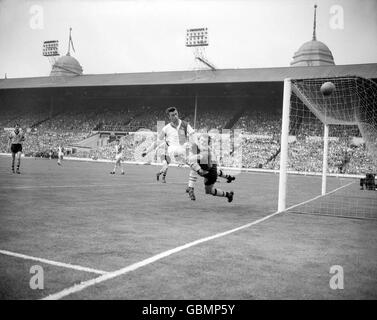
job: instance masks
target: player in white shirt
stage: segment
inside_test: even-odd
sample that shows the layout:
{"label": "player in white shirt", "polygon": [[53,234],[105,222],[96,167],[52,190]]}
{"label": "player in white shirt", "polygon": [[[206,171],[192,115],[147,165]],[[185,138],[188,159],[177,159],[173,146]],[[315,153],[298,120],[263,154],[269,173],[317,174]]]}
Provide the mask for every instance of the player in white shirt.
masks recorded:
{"label": "player in white shirt", "polygon": [[17,159],[17,168],[16,173],[20,175],[21,152],[22,154],[22,143],[25,139],[23,131],[20,127],[18,123],[15,126],[14,131],[11,132],[9,136],[8,143],[8,150],[9,148],[12,154],[12,172],[15,173],[14,166],[16,157]]}
{"label": "player in white shirt", "polygon": [[118,165],[121,169],[121,173],[122,175],[126,174],[124,172],[123,163],[122,165],[124,147],[120,143],[120,139],[118,139],[116,140],[115,151],[115,162],[113,171],[110,172],[110,174],[115,174],[116,168]]}
{"label": "player in white shirt", "polygon": [[58,147],[58,159],[57,163],[58,165],[62,165],[61,162],[63,159],[64,153],[64,149],[60,144]]}
{"label": "player in white shirt", "polygon": [[[158,144],[158,141],[165,140],[167,147],[167,155],[172,159],[179,161],[186,161],[187,157],[187,152],[186,148],[193,137],[195,131],[188,122],[179,119],[177,108],[171,107],[166,110],[170,120],[170,123],[163,127],[159,135],[157,141],[152,144],[149,148],[142,153],[143,158],[151,151],[155,149]],[[189,194],[191,200],[195,200],[194,187],[195,183],[197,179],[197,173],[191,168],[190,173],[188,187],[186,190]],[[163,169],[167,170],[166,164]]]}

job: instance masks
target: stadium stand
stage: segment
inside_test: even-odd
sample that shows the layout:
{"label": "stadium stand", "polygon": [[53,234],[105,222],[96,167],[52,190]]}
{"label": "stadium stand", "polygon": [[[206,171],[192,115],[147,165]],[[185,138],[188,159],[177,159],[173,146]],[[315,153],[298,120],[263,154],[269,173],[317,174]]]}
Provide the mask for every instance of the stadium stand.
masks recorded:
{"label": "stadium stand", "polygon": [[[19,106],[1,113],[0,124],[3,128],[13,127],[15,121],[19,122],[27,133],[24,148],[25,155],[40,157],[55,157],[56,148],[60,144],[67,146],[76,144],[92,135],[94,131],[134,131],[143,128],[155,131],[158,120],[167,121],[165,113],[166,106],[153,106],[135,107],[119,104],[111,106],[68,106],[63,111],[59,108],[54,114],[46,107],[34,108],[30,111],[24,106]],[[279,136],[281,123],[280,111],[264,110],[262,108],[248,109],[241,113],[237,108],[222,108],[221,114],[214,105],[198,107],[196,130],[205,131],[224,128],[232,116],[238,112],[238,118],[231,129],[241,129],[244,135],[242,139],[242,168],[279,169],[280,158],[279,154],[280,148]],[[368,155],[364,144],[353,146],[349,153],[349,141],[330,141],[329,148],[330,159],[329,164],[329,173],[341,173],[358,174],[377,171],[374,161]],[[302,139],[298,137],[292,144],[289,167],[290,170],[308,172],[320,172],[322,168],[322,143],[314,139]],[[113,155],[112,142],[92,149],[76,151],[72,156],[96,159],[111,159]],[[193,108],[183,105],[179,107],[181,118],[192,123],[194,116]],[[133,161],[133,136],[125,136],[124,140],[126,147],[126,160]],[[322,128],[313,124],[307,126],[305,136],[322,136]],[[0,134],[0,152],[7,152],[7,132],[2,130]],[[235,166],[232,156],[226,156],[221,159],[221,166]],[[358,132],[354,130],[347,135],[359,136]]]}

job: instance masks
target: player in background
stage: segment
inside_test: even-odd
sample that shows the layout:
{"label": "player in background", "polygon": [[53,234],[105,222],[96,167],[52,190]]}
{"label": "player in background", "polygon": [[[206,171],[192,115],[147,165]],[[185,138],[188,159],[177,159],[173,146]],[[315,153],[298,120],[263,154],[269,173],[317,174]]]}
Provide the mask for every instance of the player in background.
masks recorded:
{"label": "player in background", "polygon": [[[181,158],[179,159],[186,161],[187,155],[186,147],[193,139],[194,130],[189,123],[180,119],[178,115],[178,111],[174,106],[165,110],[169,117],[170,123],[163,127],[159,135],[157,140],[148,148],[142,154],[143,158],[151,151],[155,149],[159,141],[164,140],[168,148],[168,154],[170,158],[175,159]],[[189,178],[188,187],[186,191],[188,192],[191,199],[195,201],[194,186],[197,179],[197,172],[191,168]]]}
{"label": "player in background", "polygon": [[62,162],[64,154],[64,149],[60,144],[58,147],[58,159],[57,164],[61,166],[62,165],[61,161]]}
{"label": "player in background", "polygon": [[22,154],[22,143],[25,139],[24,134],[18,123],[17,122],[14,129],[15,130],[10,133],[8,141],[8,151],[10,148],[10,150],[12,154],[12,172],[15,173],[14,167],[15,163],[15,159],[17,158],[17,166],[16,173],[20,175],[21,152]]}
{"label": "player in background", "polygon": [[116,140],[115,149],[115,162],[113,171],[110,172],[110,174],[115,174],[116,169],[118,165],[121,169],[121,174],[124,175],[124,170],[122,162],[123,158],[123,152],[124,148],[123,145],[120,144],[120,139],[118,139]]}
{"label": "player in background", "polygon": [[227,192],[215,187],[214,185],[217,181],[217,177],[220,176],[229,181],[226,182],[230,182],[234,180],[234,177],[228,175],[224,175],[221,170],[218,170],[216,157],[213,149],[211,145],[211,138],[206,132],[200,135],[197,144],[193,144],[193,148],[192,153],[190,156],[190,166],[193,170],[197,171],[201,169],[207,173],[202,176],[204,177],[205,191],[206,194],[210,194],[214,196],[221,197],[226,197],[229,203],[233,201],[234,191]]}

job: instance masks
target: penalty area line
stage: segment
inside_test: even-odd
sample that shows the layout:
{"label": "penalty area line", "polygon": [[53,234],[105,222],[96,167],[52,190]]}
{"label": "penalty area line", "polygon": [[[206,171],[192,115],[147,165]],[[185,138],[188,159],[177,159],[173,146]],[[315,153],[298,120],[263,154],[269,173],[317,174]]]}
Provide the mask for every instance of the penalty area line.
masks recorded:
{"label": "penalty area line", "polygon": [[356,182],[351,182],[343,186],[337,188],[323,195],[320,195],[308,200],[292,206],[288,208],[287,208],[283,211],[287,211],[294,208],[299,206],[316,200],[320,198],[331,194],[336,192],[350,185],[355,183]]}
{"label": "penalty area line", "polygon": [[335,192],[353,183],[352,181],[351,183],[331,191],[323,195],[318,196],[298,204],[290,207],[283,211],[277,211],[262,218],[256,220],[252,222],[236,228],[191,242],[183,245],[163,252],[141,261],[112,272],[107,273],[98,277],[79,283],[56,293],[49,295],[41,300],[58,300],[70,295],[81,291],[89,287],[126,274],[153,263],[174,254],[197,245],[219,238],[250,227],[265,221],[292,208],[315,200],[319,198]]}
{"label": "penalty area line", "polygon": [[268,219],[276,215],[281,212],[276,212],[257,220],[250,223],[237,228],[233,229],[191,242],[181,246],[163,252],[141,261],[125,267],[121,269],[111,272],[90,280],[85,281],[44,298],[41,300],[58,300],[71,294],[81,291],[86,288],[117,277],[138,269],[145,266],[167,257],[173,254],[184,250],[197,245],[214,239],[219,238],[259,223]]}
{"label": "penalty area line", "polygon": [[90,268],[72,264],[59,262],[41,258],[31,256],[17,253],[8,251],[6,250],[0,250],[0,254],[19,258],[27,260],[31,260],[55,266],[62,267],[75,270],[88,272],[90,273],[94,273],[102,275],[107,274],[108,272],[100,270]]}

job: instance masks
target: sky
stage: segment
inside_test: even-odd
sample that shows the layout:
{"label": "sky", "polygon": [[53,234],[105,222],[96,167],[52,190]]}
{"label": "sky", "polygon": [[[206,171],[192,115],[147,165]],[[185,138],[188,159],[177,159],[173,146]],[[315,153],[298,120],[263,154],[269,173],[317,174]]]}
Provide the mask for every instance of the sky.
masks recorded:
{"label": "sky", "polygon": [[192,70],[196,66],[192,48],[185,47],[186,29],[208,27],[209,46],[205,48],[205,57],[218,69],[288,67],[294,54],[302,44],[312,39],[314,4],[317,4],[317,40],[324,42],[331,49],[336,65],[367,63],[377,63],[377,0],[195,0],[118,0],[114,1],[94,0],[90,1],[78,0],[74,1],[52,0],[33,1],[27,0],[0,0],[0,78],[14,78],[48,76],[51,68],[48,58],[42,56],[43,42],[47,40],[59,40],[59,53],[64,56],[68,51],[69,28],[72,27],[72,35],[75,51],[70,53],[82,64],[84,74],[95,74],[187,70]]}

